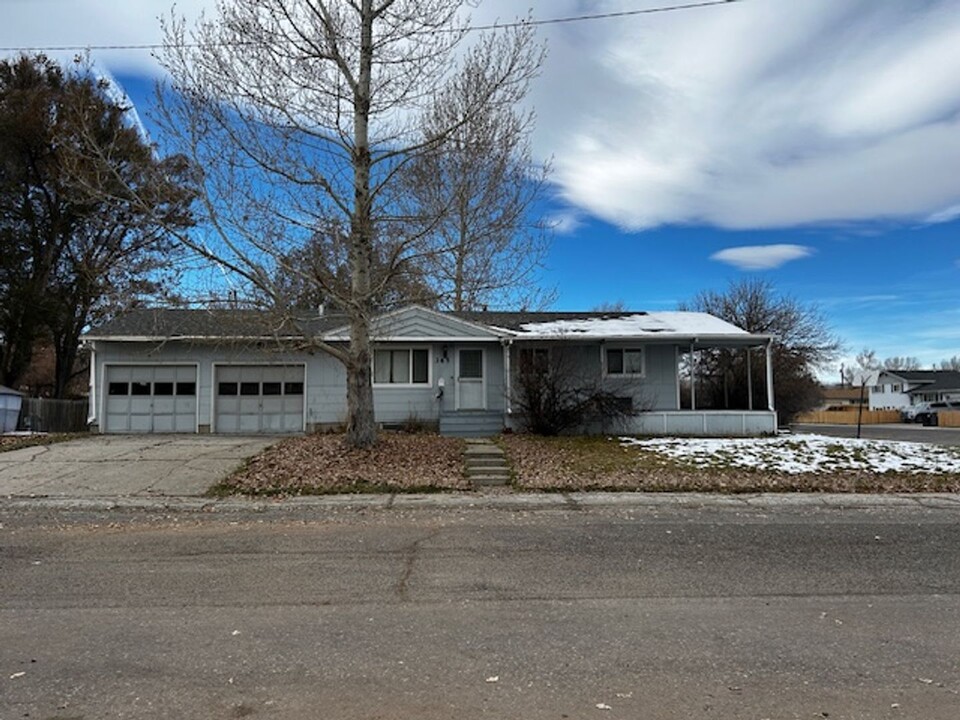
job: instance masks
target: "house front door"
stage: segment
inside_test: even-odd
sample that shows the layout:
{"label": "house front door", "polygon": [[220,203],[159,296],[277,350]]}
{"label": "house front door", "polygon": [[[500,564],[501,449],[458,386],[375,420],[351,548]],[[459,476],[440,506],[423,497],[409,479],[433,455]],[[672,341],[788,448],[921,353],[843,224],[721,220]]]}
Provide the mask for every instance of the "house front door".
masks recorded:
{"label": "house front door", "polygon": [[485,408],[484,358],[483,349],[460,349],[458,353],[457,390],[458,399],[457,406],[459,410],[480,410]]}

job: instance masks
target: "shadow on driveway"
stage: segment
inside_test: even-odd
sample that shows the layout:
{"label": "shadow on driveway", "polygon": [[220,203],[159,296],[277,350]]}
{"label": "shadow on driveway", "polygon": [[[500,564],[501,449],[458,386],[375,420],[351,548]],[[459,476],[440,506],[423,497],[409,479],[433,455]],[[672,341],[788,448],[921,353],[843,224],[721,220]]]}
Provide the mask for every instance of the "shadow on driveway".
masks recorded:
{"label": "shadow on driveway", "polygon": [[208,435],[144,435],[138,436],[92,435],[76,440],[0,453],[0,496],[102,497],[123,496],[183,496],[200,495],[239,466],[244,460],[278,441],[278,437],[247,437]]}

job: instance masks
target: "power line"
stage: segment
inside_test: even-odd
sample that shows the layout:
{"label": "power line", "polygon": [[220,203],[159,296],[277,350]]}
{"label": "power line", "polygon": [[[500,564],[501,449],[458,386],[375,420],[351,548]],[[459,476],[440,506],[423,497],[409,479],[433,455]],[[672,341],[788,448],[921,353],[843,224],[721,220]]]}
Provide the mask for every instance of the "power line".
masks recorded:
{"label": "power line", "polygon": [[[546,19],[539,20],[535,19],[467,27],[470,32],[508,29],[522,27],[543,26],[655,14],[703,8],[730,4],[741,0],[703,0],[705,1],[649,8]],[[173,44],[164,43],[38,46],[16,46],[0,47],[0,52],[8,53],[13,52],[68,52],[133,50],[146,51],[162,50],[170,47],[197,48],[205,46],[241,46],[259,44],[252,41],[217,44],[195,43]],[[434,30],[433,32],[444,32],[444,30]]]}

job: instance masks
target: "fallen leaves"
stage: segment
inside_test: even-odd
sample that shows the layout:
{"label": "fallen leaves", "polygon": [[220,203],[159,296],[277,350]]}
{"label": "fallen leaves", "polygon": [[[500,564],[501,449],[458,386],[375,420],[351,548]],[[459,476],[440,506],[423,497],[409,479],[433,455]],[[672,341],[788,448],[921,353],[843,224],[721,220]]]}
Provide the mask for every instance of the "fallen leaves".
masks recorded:
{"label": "fallen leaves", "polygon": [[470,489],[463,475],[463,440],[426,433],[383,432],[379,434],[378,444],[371,449],[357,449],[346,446],[343,434],[315,434],[282,441],[249,460],[245,466],[215,489],[218,494],[299,495],[362,492],[402,492]]}

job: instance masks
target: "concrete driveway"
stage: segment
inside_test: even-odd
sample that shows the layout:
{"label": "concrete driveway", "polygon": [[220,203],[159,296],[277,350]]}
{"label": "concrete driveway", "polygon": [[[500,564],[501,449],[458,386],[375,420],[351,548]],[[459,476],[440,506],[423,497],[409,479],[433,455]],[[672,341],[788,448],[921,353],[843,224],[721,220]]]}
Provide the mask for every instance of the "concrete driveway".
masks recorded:
{"label": "concrete driveway", "polygon": [[119,436],[115,435],[94,435],[71,441],[0,453],[0,496],[100,497],[105,496],[179,496],[200,495],[240,465],[242,461],[279,441],[278,437],[260,437],[164,435]]}

